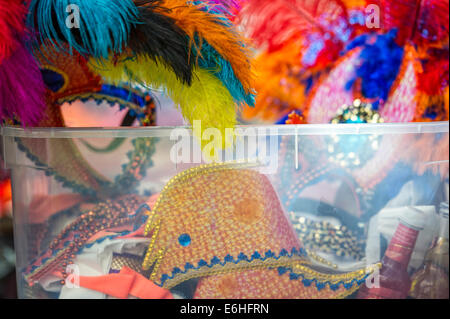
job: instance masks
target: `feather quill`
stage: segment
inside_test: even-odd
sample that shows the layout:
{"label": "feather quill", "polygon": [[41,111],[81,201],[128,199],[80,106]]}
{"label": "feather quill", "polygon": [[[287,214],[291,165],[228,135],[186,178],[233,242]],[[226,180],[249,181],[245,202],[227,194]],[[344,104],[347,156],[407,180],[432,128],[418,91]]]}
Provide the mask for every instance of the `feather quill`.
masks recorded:
{"label": "feather quill", "polygon": [[[29,8],[28,23],[31,30],[38,34],[38,38],[41,42],[64,51],[64,43],[68,43],[70,48],[75,50],[84,55],[91,55],[95,57],[107,58],[111,52],[120,53],[127,42],[129,33],[133,25],[137,23],[138,11],[132,0],[31,0]],[[79,13],[79,25],[75,22]],[[68,28],[67,22],[71,23]]]}
{"label": "feather quill", "polygon": [[7,58],[0,65],[0,120],[10,120],[14,119],[19,120],[24,126],[31,126],[37,124],[41,119],[44,113],[46,107],[45,102],[45,88],[41,73],[37,64],[33,57],[24,45],[20,44],[18,48]]}
{"label": "feather quill", "polygon": [[26,10],[21,0],[0,0],[0,65],[3,60],[11,55],[15,47],[19,45],[18,40],[18,35],[22,34],[25,30],[25,18]]}

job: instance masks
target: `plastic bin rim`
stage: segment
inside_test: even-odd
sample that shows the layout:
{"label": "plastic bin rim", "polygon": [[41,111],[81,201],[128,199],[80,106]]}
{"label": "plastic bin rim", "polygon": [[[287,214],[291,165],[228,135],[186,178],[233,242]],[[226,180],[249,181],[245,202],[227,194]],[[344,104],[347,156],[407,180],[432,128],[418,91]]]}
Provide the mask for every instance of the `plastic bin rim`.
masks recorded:
{"label": "plastic bin rim", "polygon": [[[381,135],[394,134],[449,133],[449,121],[443,122],[407,123],[358,124],[312,124],[290,125],[242,125],[235,127],[244,130],[246,135],[279,135],[284,136],[307,135],[343,135],[366,134],[377,134]],[[119,137],[126,138],[149,137],[170,137],[174,129],[181,129],[190,130],[191,126],[161,127],[106,128],[26,128],[7,126],[0,126],[0,134],[4,137],[43,138],[104,138]]]}

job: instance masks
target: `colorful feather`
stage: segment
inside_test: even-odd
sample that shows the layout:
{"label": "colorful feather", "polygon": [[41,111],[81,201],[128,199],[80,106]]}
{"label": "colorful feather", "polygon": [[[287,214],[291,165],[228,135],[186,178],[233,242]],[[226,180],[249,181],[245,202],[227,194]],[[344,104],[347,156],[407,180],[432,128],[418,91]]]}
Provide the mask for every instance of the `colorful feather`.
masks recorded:
{"label": "colorful feather", "polygon": [[207,42],[203,42],[201,49],[201,54],[195,54],[200,56],[198,64],[201,68],[209,70],[211,72],[220,79],[230,92],[235,102],[239,105],[255,106],[255,95],[251,93],[246,92],[242,84],[236,76],[231,64],[226,60],[211,46]]}
{"label": "colorful feather", "polygon": [[197,0],[193,2],[196,4],[201,4],[205,5],[208,9],[209,12],[213,12],[225,15],[229,17],[231,19],[233,19],[234,15],[240,7],[239,1],[235,0],[203,0],[201,1]]}
{"label": "colorful feather", "polygon": [[277,50],[287,42],[291,42],[307,33],[317,32],[321,34],[338,35],[342,31],[333,30],[333,27],[339,27],[348,20],[346,7],[341,1],[337,0],[269,0],[247,0],[242,6],[242,8],[237,18],[237,22],[242,25],[247,32],[249,37],[256,41],[256,44],[261,47],[267,46],[269,51]]}
{"label": "colorful feather", "polygon": [[231,25],[225,16],[208,12],[207,8],[202,4],[197,4],[189,3],[184,0],[159,0],[160,8],[156,11],[173,19],[177,25],[188,35],[191,47],[196,47],[196,53],[201,52],[203,43],[208,43],[225,61],[229,62],[238,80],[247,94],[252,94],[252,78],[251,67],[249,59],[250,53],[248,48],[246,48],[244,40]]}
{"label": "colorful feather", "polygon": [[352,50],[356,47],[362,46],[362,50],[360,56],[360,64],[356,69],[356,75],[354,79],[347,84],[347,89],[350,90],[357,79],[362,79],[362,92],[363,96],[370,99],[379,99],[383,102],[387,101],[391,88],[398,75],[404,55],[404,49],[396,44],[395,39],[398,30],[394,29],[383,35],[364,35],[357,38],[347,46],[347,50]]}
{"label": "colorful feather", "polygon": [[306,90],[306,81],[302,81],[306,74],[301,66],[302,54],[304,51],[301,46],[294,43],[290,43],[279,50],[271,53],[265,52],[261,54],[255,59],[254,64],[257,71],[257,75],[255,83],[255,89],[258,93],[256,100],[256,104],[254,108],[247,108],[242,111],[242,120],[261,123],[274,124],[281,118],[293,110],[300,110],[304,107]]}
{"label": "colorful feather", "polygon": [[419,78],[419,89],[428,95],[442,95],[443,89],[449,85],[449,50],[437,50],[430,55],[428,60],[423,61],[423,72]]}
{"label": "colorful feather", "polygon": [[[239,105],[255,106],[255,95],[246,91],[240,81],[237,77],[230,63],[223,57],[205,40],[201,41],[197,35],[196,41],[199,45],[194,47],[194,54],[201,68],[205,68],[210,70],[218,77],[231,93],[236,103]],[[198,5],[200,10],[204,11],[216,16],[219,21],[232,31],[233,26],[230,20],[233,16],[231,12],[232,9],[236,9],[237,5],[236,1],[232,0],[221,1],[217,0],[209,0],[205,1],[194,1],[195,4]],[[197,48],[201,46],[199,53]],[[223,18],[225,14],[227,17]]]}
{"label": "colorful feather", "polygon": [[[201,120],[202,129],[213,128],[218,128],[223,134],[226,128],[234,128],[236,124],[236,106],[230,93],[217,77],[206,70],[195,67],[192,85],[188,86],[184,85],[176,76],[173,72],[164,67],[160,61],[143,56],[132,59],[127,58],[117,63],[110,61],[91,61],[95,72],[99,73],[106,79],[114,83],[129,82],[135,82],[143,84],[154,89],[163,89],[168,96],[179,106],[184,118],[193,124],[195,120]],[[196,136],[201,140],[202,136]]]}
{"label": "colorful feather", "polygon": [[386,0],[368,0],[368,4],[374,4],[378,5],[381,11],[381,16],[382,28],[387,31],[395,28],[399,29],[397,40],[400,45],[404,45],[406,41],[410,40],[417,44],[426,44],[440,42],[448,40],[449,28],[449,0],[400,0],[396,1]]}
{"label": "colorful feather", "polygon": [[17,36],[23,33],[25,29],[24,22],[26,10],[21,0],[0,0],[0,65],[3,60],[11,55],[15,47],[19,45]]}
{"label": "colorful feather", "polygon": [[84,55],[91,55],[95,57],[107,58],[111,52],[120,53],[128,40],[128,36],[133,25],[137,23],[138,11],[132,0],[31,0],[29,10],[28,23],[31,29],[37,33],[41,42],[59,49],[64,49],[64,42],[69,44],[70,49],[74,49]]}
{"label": "colorful feather", "polygon": [[189,45],[189,39],[182,29],[177,26],[172,18],[161,14],[154,10],[159,7],[159,10],[165,10],[159,6],[159,1],[146,1],[136,0],[135,3],[138,8],[140,23],[136,25],[130,34],[130,38],[128,44],[134,55],[142,56],[145,55],[153,59],[158,59],[174,71],[181,81],[189,85],[191,84],[194,64],[194,60],[190,58]]}
{"label": "colorful feather", "polygon": [[43,115],[45,108],[45,88],[39,68],[32,56],[24,45],[20,45],[9,58],[6,58],[0,65],[0,120],[7,120],[15,119],[20,120],[23,125],[28,126],[33,125],[38,123]]}

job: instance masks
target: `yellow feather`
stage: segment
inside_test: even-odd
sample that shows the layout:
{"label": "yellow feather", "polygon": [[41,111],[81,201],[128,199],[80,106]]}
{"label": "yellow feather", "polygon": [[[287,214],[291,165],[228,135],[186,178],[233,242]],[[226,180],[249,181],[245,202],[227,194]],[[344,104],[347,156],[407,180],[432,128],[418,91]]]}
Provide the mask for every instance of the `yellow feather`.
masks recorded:
{"label": "yellow feather", "polygon": [[194,131],[195,136],[202,141],[202,146],[210,142],[202,140],[202,136],[205,130],[209,128],[216,128],[222,133],[222,141],[220,145],[215,144],[214,148],[220,148],[228,145],[225,144],[225,130],[228,128],[234,129],[237,122],[236,117],[236,111],[237,107],[230,93],[220,80],[207,70],[195,67],[193,80],[191,86],[187,86],[178,80],[174,72],[166,68],[161,61],[156,61],[144,56],[139,56],[133,59],[123,59],[120,63],[115,63],[110,60],[96,60],[92,59],[90,65],[94,72],[99,74],[109,81],[116,84],[123,82],[131,82],[143,84],[154,89],[162,89],[174,102],[179,108],[184,118],[192,124],[197,120],[201,121],[202,131]]}

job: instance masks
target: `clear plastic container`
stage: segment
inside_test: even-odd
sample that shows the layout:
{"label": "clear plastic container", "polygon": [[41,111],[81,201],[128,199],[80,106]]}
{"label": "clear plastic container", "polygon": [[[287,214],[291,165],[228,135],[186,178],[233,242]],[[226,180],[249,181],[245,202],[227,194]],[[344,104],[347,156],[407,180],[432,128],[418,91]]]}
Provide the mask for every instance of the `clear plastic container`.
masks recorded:
{"label": "clear plastic container", "polygon": [[[238,127],[232,147],[211,156],[205,156],[211,144],[203,142],[203,152],[188,128],[163,127],[122,129],[28,129],[2,127],[5,166],[11,173],[18,289],[20,298],[138,298],[165,297],[167,291],[181,298],[358,298],[360,287],[375,289],[379,298],[398,296],[389,292],[389,272],[380,274],[379,267],[396,242],[400,221],[419,233],[408,239],[413,252],[402,255],[405,271],[411,279],[424,265],[425,256],[443,230],[438,208],[448,200],[449,134],[448,122],[405,124],[365,124]],[[400,285],[404,295],[410,295],[406,290],[419,283],[405,281]],[[448,286],[448,262],[439,278]],[[385,267],[403,267],[394,262]]]}

